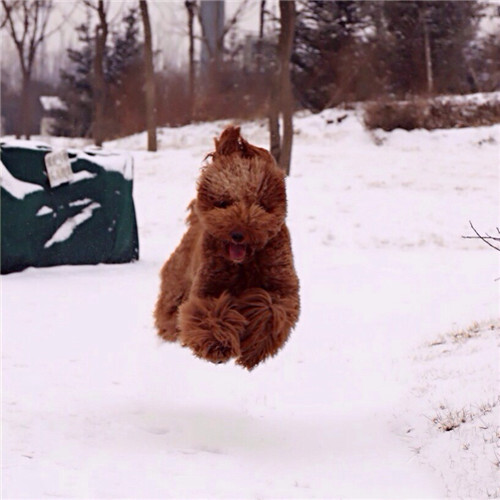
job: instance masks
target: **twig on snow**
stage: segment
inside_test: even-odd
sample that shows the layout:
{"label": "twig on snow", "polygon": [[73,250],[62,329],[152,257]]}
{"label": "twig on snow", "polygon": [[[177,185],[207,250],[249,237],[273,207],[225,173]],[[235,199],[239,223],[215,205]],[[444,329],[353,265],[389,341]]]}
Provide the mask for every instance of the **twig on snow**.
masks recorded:
{"label": "twig on snow", "polygon": [[[473,225],[471,221],[469,221],[469,223],[476,236],[462,236],[462,238],[467,239],[480,239],[488,245],[498,251],[500,251],[500,247],[493,244],[488,240],[492,240],[496,242],[500,242],[500,237],[491,236],[488,234],[484,235],[484,236],[479,233]],[[500,229],[497,227],[496,229],[500,236]]]}

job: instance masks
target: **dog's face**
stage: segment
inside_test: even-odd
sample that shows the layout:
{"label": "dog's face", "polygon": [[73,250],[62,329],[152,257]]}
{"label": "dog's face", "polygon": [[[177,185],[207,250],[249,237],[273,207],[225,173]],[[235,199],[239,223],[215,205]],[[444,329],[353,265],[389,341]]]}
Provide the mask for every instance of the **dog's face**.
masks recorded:
{"label": "dog's face", "polygon": [[256,150],[256,154],[247,154],[240,143],[237,150],[224,155],[218,152],[224,134],[216,145],[218,150],[213,156],[213,162],[204,168],[199,180],[196,210],[204,230],[217,241],[218,252],[233,263],[242,263],[256,250],[263,248],[280,230],[285,222],[286,210],[286,196],[284,175],[267,151],[250,145],[244,141],[244,147],[249,147],[248,151]]}

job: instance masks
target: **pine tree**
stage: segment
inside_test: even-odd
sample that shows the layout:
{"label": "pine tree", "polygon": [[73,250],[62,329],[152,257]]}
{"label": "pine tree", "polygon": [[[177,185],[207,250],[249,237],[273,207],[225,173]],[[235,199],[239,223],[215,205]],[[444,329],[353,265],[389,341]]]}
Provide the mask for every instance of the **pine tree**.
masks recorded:
{"label": "pine tree", "polygon": [[355,60],[358,54],[357,46],[360,32],[364,24],[362,2],[350,1],[305,0],[300,3],[300,9],[297,21],[293,57],[295,91],[303,105],[315,111],[319,111],[325,107],[333,105],[343,99],[347,92],[349,84],[344,67],[348,64],[351,68],[356,65]]}
{"label": "pine tree", "polygon": [[61,113],[54,131],[57,135],[88,137],[90,133],[92,122],[92,88],[91,75],[93,56],[93,42],[88,21],[76,28],[80,45],[79,49],[68,49],[67,54],[70,64],[70,68],[61,71],[61,82],[59,94],[67,109]]}
{"label": "pine tree", "polygon": [[137,8],[130,8],[123,18],[123,28],[113,34],[113,45],[108,55],[107,62],[107,79],[118,85],[122,85],[126,74],[130,72],[132,68],[137,66],[141,59],[142,44],[139,39],[139,17]]}
{"label": "pine tree", "polygon": [[[113,35],[110,45],[104,49],[104,76],[107,89],[105,107],[105,114],[108,118],[104,126],[107,138],[137,132],[145,127],[144,110],[144,83],[140,36],[138,10],[132,7],[124,16],[122,25]],[[69,67],[61,72],[60,96],[67,108],[58,121],[55,132],[62,135],[90,137],[93,121],[93,80],[92,76],[95,45],[95,37],[89,20],[77,27],[79,45],[77,49],[68,49]]]}
{"label": "pine tree", "polygon": [[145,128],[144,65],[142,55],[143,45],[140,39],[139,19],[139,11],[135,8],[130,8],[123,18],[122,26],[120,30],[114,34],[112,47],[108,52],[106,77],[110,84],[110,100],[116,128],[113,132],[117,135],[124,135],[137,132]]}
{"label": "pine tree", "polygon": [[477,27],[482,6],[478,1],[387,1],[378,5],[382,9],[383,23],[387,34],[382,45],[377,39],[379,60],[384,60],[387,80],[390,92],[402,97],[413,94],[430,93],[451,93],[469,91],[466,57],[467,51],[477,33]]}

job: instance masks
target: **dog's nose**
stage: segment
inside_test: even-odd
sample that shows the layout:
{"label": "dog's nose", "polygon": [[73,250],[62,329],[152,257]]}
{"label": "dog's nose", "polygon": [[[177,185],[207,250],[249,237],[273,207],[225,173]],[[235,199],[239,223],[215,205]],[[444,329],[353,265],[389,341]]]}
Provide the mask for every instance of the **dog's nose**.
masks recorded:
{"label": "dog's nose", "polygon": [[237,231],[233,231],[230,235],[232,239],[235,243],[241,243],[244,239],[244,234],[241,232]]}

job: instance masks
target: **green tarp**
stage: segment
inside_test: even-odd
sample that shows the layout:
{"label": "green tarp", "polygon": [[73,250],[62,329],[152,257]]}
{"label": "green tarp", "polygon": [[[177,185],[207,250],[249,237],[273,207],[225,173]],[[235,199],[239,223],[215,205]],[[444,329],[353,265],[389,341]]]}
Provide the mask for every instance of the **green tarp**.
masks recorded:
{"label": "green tarp", "polygon": [[73,176],[70,182],[51,188],[48,179],[44,159],[51,148],[43,144],[30,141],[12,141],[1,143],[1,165],[2,173],[1,196],[1,274],[23,270],[30,266],[41,267],[70,264],[122,263],[138,260],[139,248],[136,219],[132,193],[133,162],[131,156],[123,153],[111,153],[98,150],[68,150]]}

